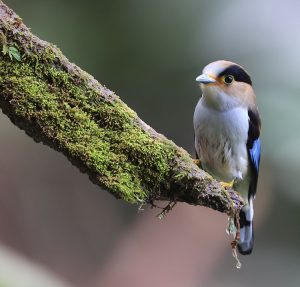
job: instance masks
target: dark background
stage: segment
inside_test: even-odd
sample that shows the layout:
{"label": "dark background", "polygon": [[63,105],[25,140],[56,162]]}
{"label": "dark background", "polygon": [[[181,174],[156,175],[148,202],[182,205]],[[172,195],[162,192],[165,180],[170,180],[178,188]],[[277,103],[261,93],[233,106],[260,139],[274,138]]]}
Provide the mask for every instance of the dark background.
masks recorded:
{"label": "dark background", "polygon": [[[225,232],[227,219],[225,215],[204,208],[180,204],[162,222],[155,218],[158,210],[137,214],[137,207],[119,201],[95,186],[60,154],[32,140],[1,115],[0,170],[0,282],[11,282],[9,286],[21,286],[31,276],[30,286],[41,286],[35,272],[42,272],[48,279],[43,279],[43,286],[159,286],[167,287],[218,286],[298,286],[300,282],[299,264],[300,254],[299,208],[300,200],[299,180],[300,170],[300,131],[299,94],[300,40],[298,34],[300,23],[299,13],[300,5],[297,1],[241,1],[117,0],[103,1],[51,0],[6,0],[5,3],[15,10],[38,37],[57,45],[69,59],[91,74],[103,84],[114,91],[150,125],[193,154],[192,114],[201,93],[194,80],[205,65],[214,60],[223,59],[234,61],[244,66],[252,76],[263,123],[261,176],[256,200],[255,235],[256,239],[254,253],[248,257],[242,257],[242,269],[237,271],[230,249],[230,239]],[[6,260],[6,252],[22,261],[22,266]],[[16,277],[8,274],[26,274]]]}

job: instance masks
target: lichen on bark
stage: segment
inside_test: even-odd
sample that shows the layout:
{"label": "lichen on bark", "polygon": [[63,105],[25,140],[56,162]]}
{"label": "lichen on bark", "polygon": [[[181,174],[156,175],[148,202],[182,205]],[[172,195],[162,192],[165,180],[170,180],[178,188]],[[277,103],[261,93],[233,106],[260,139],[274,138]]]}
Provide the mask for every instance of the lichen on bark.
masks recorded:
{"label": "lichen on bark", "polygon": [[224,191],[220,184],[195,165],[187,152],[177,146],[143,122],[117,95],[100,84],[91,76],[73,64],[53,45],[39,39],[32,34],[17,15],[0,1],[0,27],[2,51],[11,51],[11,53],[0,53],[0,105],[4,113],[18,126],[38,142],[42,142],[66,155],[70,161],[88,175],[93,182],[106,189],[117,197],[132,203],[148,202],[156,199],[182,201],[197,205],[204,205],[220,211],[230,213],[238,211],[242,205],[242,199],[232,190]]}

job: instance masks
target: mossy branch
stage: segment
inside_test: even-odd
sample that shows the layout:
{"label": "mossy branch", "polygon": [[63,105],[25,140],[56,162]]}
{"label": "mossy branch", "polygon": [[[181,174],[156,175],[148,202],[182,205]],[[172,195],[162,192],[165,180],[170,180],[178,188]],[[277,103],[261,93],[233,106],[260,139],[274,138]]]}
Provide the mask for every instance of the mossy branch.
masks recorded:
{"label": "mossy branch", "polygon": [[231,214],[240,209],[243,200],[232,190],[224,190],[220,184],[194,164],[188,153],[143,122],[119,97],[96,81],[93,77],[68,61],[58,48],[34,36],[15,13],[0,1],[0,39],[2,50],[0,54],[0,105],[3,111],[18,127],[22,129],[37,142],[41,142],[61,152],[82,171],[87,173],[91,181],[106,189],[115,196],[131,203],[142,203],[156,200],[179,201],[195,205],[202,205]]}

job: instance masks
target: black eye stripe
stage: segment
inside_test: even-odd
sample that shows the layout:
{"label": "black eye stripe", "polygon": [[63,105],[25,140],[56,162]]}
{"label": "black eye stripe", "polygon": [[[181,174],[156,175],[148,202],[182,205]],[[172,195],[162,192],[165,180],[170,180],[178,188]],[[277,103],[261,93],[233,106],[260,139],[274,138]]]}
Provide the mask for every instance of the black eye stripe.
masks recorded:
{"label": "black eye stripe", "polygon": [[228,67],[217,76],[220,77],[227,75],[232,75],[236,81],[247,83],[247,84],[252,85],[252,82],[250,77],[246,71],[240,67],[236,65],[232,65]]}

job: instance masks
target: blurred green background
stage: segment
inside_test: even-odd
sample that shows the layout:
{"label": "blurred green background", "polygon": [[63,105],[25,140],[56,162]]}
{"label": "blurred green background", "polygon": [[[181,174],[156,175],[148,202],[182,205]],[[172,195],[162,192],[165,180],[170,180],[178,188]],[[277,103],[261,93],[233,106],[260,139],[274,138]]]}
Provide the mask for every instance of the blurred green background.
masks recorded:
{"label": "blurred green background", "polygon": [[[62,281],[48,286],[177,286],[299,286],[300,233],[298,220],[300,216],[300,190],[298,180],[300,173],[300,96],[300,82],[298,78],[300,41],[298,36],[300,24],[300,2],[295,0],[281,1],[246,1],[112,0],[87,1],[72,0],[5,0],[6,4],[15,10],[37,36],[58,46],[68,58],[116,93],[140,115],[143,120],[194,155],[192,120],[193,112],[200,95],[195,79],[205,65],[214,60],[223,59],[234,61],[245,67],[252,76],[263,123],[261,177],[256,201],[255,244],[254,253],[249,257],[242,257],[242,270],[235,270],[229,247],[230,238],[225,235],[226,215],[182,204],[173,211],[164,222],[159,222],[154,216],[158,211],[137,214],[137,208],[116,200],[106,192],[93,185],[61,155],[40,144],[36,144],[1,114],[0,169],[0,243],[25,259],[25,264],[37,266]],[[23,267],[11,265],[14,271],[22,273]],[[14,286],[25,286],[20,276]],[[0,269],[0,280],[5,275]]]}

